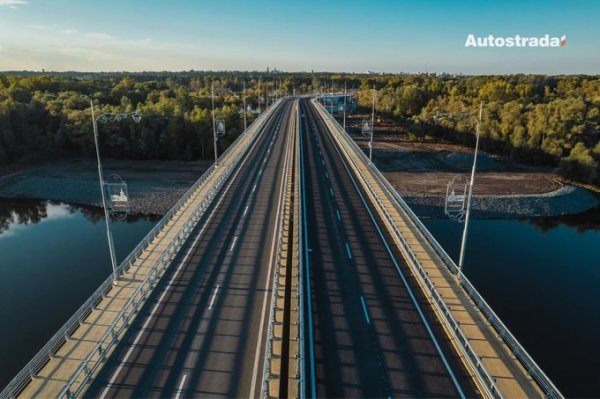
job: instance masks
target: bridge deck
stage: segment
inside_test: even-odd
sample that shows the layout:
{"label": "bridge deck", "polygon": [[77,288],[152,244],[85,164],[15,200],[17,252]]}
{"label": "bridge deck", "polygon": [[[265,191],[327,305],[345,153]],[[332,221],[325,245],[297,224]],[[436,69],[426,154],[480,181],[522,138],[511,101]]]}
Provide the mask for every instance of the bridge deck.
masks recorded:
{"label": "bridge deck", "polygon": [[[506,397],[544,397],[543,392],[492,327],[473,301],[460,286],[455,276],[448,270],[443,261],[416,227],[407,214],[400,212],[398,207],[393,204],[385,189],[381,186],[372,169],[348,142],[348,136],[343,136],[322,108],[318,107],[321,115],[326,122],[333,137],[346,157],[350,157],[355,162],[350,162],[366,191],[372,197],[365,185],[364,178],[374,188],[377,196],[382,202],[385,209],[392,217],[394,222],[418,259],[441,294],[455,319],[459,322],[463,331],[488,371],[494,378],[501,393]],[[400,242],[396,242],[399,248],[404,248]],[[380,214],[381,209],[375,207]],[[375,203],[374,198],[370,198]]]}
{"label": "bridge deck", "polygon": [[69,380],[75,376],[85,357],[93,351],[99,340],[108,330],[125,304],[139,287],[169,244],[180,232],[196,209],[207,197],[210,190],[215,186],[217,181],[245,148],[246,141],[253,139],[251,135],[246,135],[241,137],[225,158],[219,160],[219,166],[197,189],[193,194],[176,213],[133,264],[119,279],[113,287],[102,299],[76,330],[38,373],[19,395],[24,398],[39,397],[57,397],[61,392]]}

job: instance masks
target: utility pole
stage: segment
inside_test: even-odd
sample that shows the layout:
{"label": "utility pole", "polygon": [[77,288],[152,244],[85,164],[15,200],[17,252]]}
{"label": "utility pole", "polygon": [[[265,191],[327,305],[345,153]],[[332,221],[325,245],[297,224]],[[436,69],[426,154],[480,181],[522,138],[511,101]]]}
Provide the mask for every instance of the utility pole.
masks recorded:
{"label": "utility pole", "polygon": [[212,113],[212,122],[213,128],[214,148],[215,164],[215,168],[218,167],[218,160],[217,141],[216,124],[215,119],[215,115],[214,94],[214,83],[211,83],[211,91]]}
{"label": "utility pole", "polygon": [[474,153],[474,157],[471,174],[468,193],[466,210],[465,223],[463,231],[460,254],[459,261],[459,266],[458,275],[459,281],[462,277],[462,270],[464,263],[466,243],[468,234],[468,230],[470,218],[471,206],[472,198],[478,151],[480,135],[480,127],[482,119],[483,102],[480,102],[479,117],[477,121],[476,132],[476,140]]}

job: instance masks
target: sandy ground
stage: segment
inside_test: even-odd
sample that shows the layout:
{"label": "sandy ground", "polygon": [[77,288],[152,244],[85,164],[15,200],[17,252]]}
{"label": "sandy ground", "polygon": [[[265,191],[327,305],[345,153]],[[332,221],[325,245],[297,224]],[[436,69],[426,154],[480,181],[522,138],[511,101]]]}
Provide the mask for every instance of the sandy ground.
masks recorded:
{"label": "sandy ground", "polygon": [[[506,158],[480,153],[475,182],[473,208],[475,217],[506,217],[563,215],[580,213],[598,205],[598,198],[584,189],[562,184],[558,176],[548,169],[535,168],[511,164]],[[408,141],[402,129],[388,123],[383,129],[375,131],[374,162],[418,215],[435,217],[444,216],[443,208],[448,182],[457,175],[469,177],[472,160],[472,149],[449,143]],[[96,163],[92,160],[76,159],[24,167],[15,165],[0,169],[0,197],[46,199],[99,206],[101,202]],[[211,161],[184,162],[162,161],[134,161],[106,160],[104,167],[105,178],[117,173],[128,185],[131,208],[136,213],[161,215],[167,212],[210,165]],[[364,115],[358,115],[348,119],[348,127],[351,132],[356,132]],[[354,139],[368,153],[366,139],[359,134],[353,134]]]}
{"label": "sandy ground", "polygon": [[[0,196],[11,198],[31,198],[55,200],[82,204],[101,205],[101,197],[96,163],[90,160],[68,160],[46,164],[0,171]],[[115,173],[127,183],[132,211],[138,213],[162,215],[167,212],[210,165],[210,161],[185,162],[163,161],[134,161],[108,160],[104,163],[105,180]]]}
{"label": "sandy ground", "polygon": [[[472,149],[451,143],[430,140],[417,142],[408,140],[403,128],[392,125],[390,121],[379,121],[381,128],[376,130],[374,139],[373,156],[375,164],[395,188],[414,209],[416,213],[422,216],[443,216],[445,197],[448,184],[455,176],[460,175],[466,180],[470,177],[473,158]],[[480,152],[478,157],[473,206],[475,217],[486,217],[549,216],[580,213],[598,205],[598,198],[585,189],[563,184],[558,176],[549,168],[515,165],[506,158]],[[368,115],[354,115],[347,120],[348,130],[362,149],[368,154],[368,140],[359,133],[360,121]]]}

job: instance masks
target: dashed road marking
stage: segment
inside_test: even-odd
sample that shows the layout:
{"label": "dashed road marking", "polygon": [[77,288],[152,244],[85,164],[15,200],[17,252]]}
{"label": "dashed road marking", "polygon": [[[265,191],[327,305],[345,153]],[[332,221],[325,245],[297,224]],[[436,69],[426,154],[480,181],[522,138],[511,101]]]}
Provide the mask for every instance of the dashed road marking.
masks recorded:
{"label": "dashed road marking", "polygon": [[370,324],[370,318],[367,309],[365,300],[363,296],[361,296],[361,301],[365,317],[368,324]]}
{"label": "dashed road marking", "polygon": [[209,305],[208,309],[211,310],[212,308],[220,286],[217,284],[214,292]]}

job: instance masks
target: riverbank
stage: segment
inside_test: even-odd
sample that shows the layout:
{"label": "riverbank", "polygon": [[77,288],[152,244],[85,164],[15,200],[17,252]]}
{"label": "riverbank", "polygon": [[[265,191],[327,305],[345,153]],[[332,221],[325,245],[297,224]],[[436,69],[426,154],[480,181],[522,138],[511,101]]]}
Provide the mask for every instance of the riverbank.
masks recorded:
{"label": "riverbank", "polygon": [[[584,212],[595,207],[600,203],[597,195],[582,187],[575,186],[566,182],[549,167],[539,167],[514,163],[505,157],[480,152],[478,156],[477,171],[474,188],[473,207],[473,218],[510,218],[570,215]],[[455,176],[460,175],[468,180],[473,160],[472,148],[427,137],[418,139],[411,138],[401,127],[386,126],[375,132],[373,151],[373,159],[378,168],[413,209],[417,215],[424,217],[444,217],[444,207],[447,185]],[[361,148],[368,154],[368,140],[359,133],[361,115],[354,115],[348,118],[347,124],[349,133]]]}
{"label": "riverbank", "polygon": [[[0,198],[29,198],[59,201],[97,206],[101,206],[101,196],[99,187],[96,163],[90,160],[74,159],[45,164],[34,165],[11,170],[0,177]],[[162,215],[169,210],[210,165],[210,161],[181,162],[177,161],[139,161],[105,160],[103,166],[105,178],[113,174],[119,175],[128,185],[131,209],[133,213],[152,215]]]}
{"label": "riverbank", "polygon": [[[534,169],[511,165],[499,157],[480,154],[473,203],[473,216],[479,218],[537,217],[577,214],[597,206],[599,202],[596,196],[582,188],[562,184],[559,178],[549,170]],[[418,215],[424,217],[444,217],[444,202],[447,183],[458,174],[468,175],[472,157],[467,148],[444,143],[415,143],[390,135],[378,137],[373,154],[375,162],[386,177]],[[50,200],[96,206],[101,206],[96,164],[93,160],[73,159],[44,164],[16,167],[0,171],[0,198],[26,198]],[[132,213],[149,215],[162,215],[168,211],[210,165],[211,161],[180,162],[176,161],[140,161],[106,160],[104,164],[105,178],[116,173],[127,182]],[[358,135],[355,139],[362,148],[366,147],[366,141]]]}
{"label": "riverbank", "polygon": [[[541,217],[573,215],[588,211],[598,205],[598,201],[594,196],[584,189],[567,185],[549,193],[531,194],[495,195],[474,195],[472,205],[472,218],[506,218]],[[430,218],[445,218],[444,210],[445,196],[420,195],[413,193],[404,193],[403,198],[418,216]]]}

